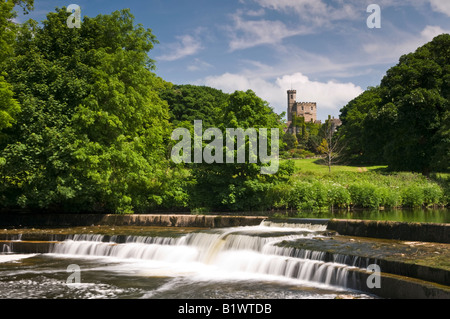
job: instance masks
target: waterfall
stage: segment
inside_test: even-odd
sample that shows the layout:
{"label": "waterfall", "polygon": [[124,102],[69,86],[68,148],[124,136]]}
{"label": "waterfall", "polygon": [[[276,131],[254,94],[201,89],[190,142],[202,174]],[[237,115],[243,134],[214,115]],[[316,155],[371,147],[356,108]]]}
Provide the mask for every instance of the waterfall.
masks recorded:
{"label": "waterfall", "polygon": [[262,226],[269,227],[274,227],[281,228],[285,227],[290,228],[307,229],[313,231],[324,231],[327,229],[327,225],[323,223],[308,223],[306,219],[303,224],[303,222],[294,223],[290,222],[288,222],[270,221],[266,220],[261,223]]}
{"label": "waterfall", "polygon": [[3,246],[2,253],[11,253],[11,249],[9,245],[5,244]]}
{"label": "waterfall", "polygon": [[327,253],[287,247],[280,247],[275,244],[285,241],[291,241],[322,236],[323,225],[271,224],[264,223],[259,226],[250,226],[195,232],[177,238],[161,237],[130,236],[78,235],[71,236],[63,242],[54,244],[49,254],[95,258],[112,258],[130,261],[141,261],[162,262],[166,265],[183,265],[190,269],[214,269],[216,274],[246,274],[295,279],[304,282],[312,282],[337,287],[347,287],[348,271],[352,266],[343,256],[337,256],[331,260]]}

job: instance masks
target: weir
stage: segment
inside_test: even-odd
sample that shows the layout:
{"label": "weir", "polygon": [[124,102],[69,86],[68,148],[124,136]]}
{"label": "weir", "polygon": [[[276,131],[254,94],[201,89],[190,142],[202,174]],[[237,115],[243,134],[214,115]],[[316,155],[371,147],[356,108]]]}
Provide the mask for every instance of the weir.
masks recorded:
{"label": "weir", "polygon": [[[340,243],[334,240],[337,234],[327,230],[327,223],[319,220],[297,220],[293,223],[263,220],[260,225],[197,230],[168,236],[129,235],[117,231],[113,234],[85,233],[50,235],[42,235],[26,234],[0,238],[4,253],[38,254],[58,259],[63,258],[87,260],[99,260],[103,263],[139,264],[139,270],[147,276],[207,278],[214,280],[232,280],[245,278],[260,281],[283,281],[301,286],[318,287],[325,289],[363,292],[373,296],[392,297],[392,288],[370,289],[366,282],[372,274],[367,268],[372,264],[379,264],[385,269],[392,268],[390,276],[383,275],[383,284],[401,287],[406,283],[416,288],[409,287],[408,297],[436,296],[440,298],[450,298],[448,271],[442,271],[439,276],[431,270],[429,278],[424,270],[424,280],[438,278],[435,282],[413,283],[395,273],[397,268],[383,260],[340,251],[330,251],[330,246],[336,246]],[[40,239],[31,243],[31,239]]]}
{"label": "weir", "polygon": [[[291,249],[273,246],[283,241],[299,240],[306,238],[322,237],[313,225],[310,230],[303,225],[291,228],[283,227],[273,226],[247,227],[221,229],[211,232],[203,232],[193,233],[177,238],[127,237],[124,242],[118,242],[114,236],[107,239],[102,235],[77,235],[63,242],[53,244],[48,253],[56,256],[61,255],[75,257],[106,257],[127,260],[157,261],[166,263],[207,265],[219,271],[229,274],[234,273],[247,273],[274,276],[284,278],[290,278],[304,282],[309,282],[338,287],[346,287],[347,283],[348,265],[336,261],[332,262],[325,261],[320,253],[305,253],[293,254]],[[320,229],[324,230],[323,225]]]}

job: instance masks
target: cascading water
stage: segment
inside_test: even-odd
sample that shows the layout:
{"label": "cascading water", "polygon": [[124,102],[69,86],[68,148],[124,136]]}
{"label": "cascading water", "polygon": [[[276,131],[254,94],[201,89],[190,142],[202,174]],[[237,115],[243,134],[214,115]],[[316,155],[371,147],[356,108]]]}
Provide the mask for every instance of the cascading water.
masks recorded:
{"label": "cascading water", "polygon": [[3,253],[11,253],[11,249],[9,245],[5,244],[3,244],[2,254]]}
{"label": "cascading water", "polygon": [[[107,258],[128,262],[133,261],[150,262],[149,270],[172,268],[172,274],[180,275],[180,273],[191,276],[199,274],[203,275],[208,273],[229,278],[255,277],[262,278],[276,278],[294,280],[304,283],[312,283],[332,287],[346,287],[348,279],[347,274],[350,266],[337,260],[326,262],[324,253],[279,247],[275,244],[279,242],[324,237],[320,233],[325,230],[326,226],[320,225],[284,225],[265,222],[259,226],[253,227],[241,227],[191,233],[178,238],[129,236],[125,237],[96,235],[76,235],[61,243],[54,244],[50,253],[55,256],[66,256],[80,258]],[[156,274],[150,271],[149,275]]]}

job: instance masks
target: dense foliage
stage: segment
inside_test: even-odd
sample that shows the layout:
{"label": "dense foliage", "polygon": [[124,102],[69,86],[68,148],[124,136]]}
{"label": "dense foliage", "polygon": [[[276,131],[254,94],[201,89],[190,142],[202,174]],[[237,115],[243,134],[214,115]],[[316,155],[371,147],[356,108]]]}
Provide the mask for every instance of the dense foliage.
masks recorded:
{"label": "dense foliage", "polygon": [[293,118],[292,125],[295,130],[291,133],[287,131],[283,138],[284,146],[282,150],[281,156],[285,158],[300,158],[313,157],[319,154],[317,147],[321,144],[320,131],[322,125],[318,123],[306,122],[304,118],[293,114]]}
{"label": "dense foliage", "polygon": [[[327,207],[359,207],[445,205],[449,196],[448,189],[415,174],[384,177],[371,174],[313,175],[294,174],[294,162],[277,160],[275,174],[262,174],[272,163],[263,163],[260,152],[257,160],[251,160],[249,136],[240,147],[246,150],[244,162],[237,161],[239,149],[230,150],[223,144],[214,149],[214,156],[234,159],[229,163],[174,163],[170,154],[176,142],[171,139],[173,130],[182,127],[193,133],[195,121],[202,120],[202,133],[213,127],[226,138],[228,129],[255,129],[259,137],[268,129],[267,156],[273,155],[271,147],[276,142],[271,137],[271,128],[279,132],[281,150],[286,150],[286,156],[308,156],[318,152],[334,156],[333,140],[326,139],[328,125],[305,123],[303,118],[294,118],[298,132],[284,135],[282,115],[277,115],[269,105],[252,91],[227,93],[209,87],[188,85],[173,85],[155,75],[154,62],[149,56],[157,40],[152,31],[137,24],[128,9],[92,18],[85,16],[81,28],[68,28],[66,24],[68,14],[65,8],[57,9],[40,24],[32,20],[19,24],[14,23],[14,8],[19,5],[26,11],[33,8],[33,0],[0,1],[0,171],[0,208],[70,212],[139,213],[180,210],[203,211],[242,211],[276,209],[317,209]],[[345,141],[347,154],[368,161],[387,161],[392,168],[422,171],[448,167],[450,139],[449,90],[450,85],[449,52],[449,37],[441,36],[412,55],[402,57],[399,65],[390,70],[380,86],[368,90],[341,110],[344,124],[337,137]],[[212,140],[204,139],[202,147],[207,147]]]}
{"label": "dense foliage", "polygon": [[392,170],[407,170],[428,174],[432,171],[442,171],[449,170],[450,154],[450,34],[444,34],[437,37],[427,44],[419,48],[415,52],[402,56],[398,64],[389,70],[378,87],[370,88],[361,95],[346,105],[341,111],[341,119],[344,125],[340,128],[339,135],[346,143],[347,148],[346,152],[349,157],[367,162],[387,163]]}
{"label": "dense foliage", "polygon": [[337,172],[330,174],[325,174],[300,171],[285,183],[280,184],[271,189],[269,196],[272,200],[273,207],[277,209],[310,210],[316,210],[334,208],[369,208],[378,209],[382,207],[386,208],[413,207],[431,207],[448,205],[450,187],[438,183],[427,178],[421,174],[408,172],[389,174],[382,174],[378,172]]}
{"label": "dense foliage", "polygon": [[[0,198],[3,207],[64,212],[103,212],[126,213],[206,207],[213,209],[236,210],[262,206],[247,197],[263,198],[273,178],[262,177],[260,170],[264,163],[248,163],[221,165],[175,165],[170,157],[171,133],[177,126],[192,129],[194,120],[202,120],[204,128],[217,127],[225,133],[226,128],[248,127],[283,128],[280,119],[266,103],[250,91],[226,94],[212,88],[192,86],[173,86],[154,75],[154,63],[148,55],[157,41],[151,30],[134,24],[134,18],[128,9],[93,18],[84,17],[81,28],[68,28],[66,24],[68,14],[63,7],[48,15],[41,25],[32,20],[20,25],[10,23],[4,42],[8,44],[8,58],[3,57],[0,81]],[[2,10],[10,20],[15,16],[11,2],[2,1]]]}
{"label": "dense foliage", "polygon": [[160,94],[161,98],[165,100],[169,106],[170,120],[174,125],[174,127],[192,125],[195,120],[202,120],[205,127],[215,127],[219,125],[221,120],[222,112],[228,101],[229,95],[219,90],[205,86],[183,85],[175,85],[163,90]]}
{"label": "dense foliage", "polygon": [[[274,174],[261,174],[261,168],[268,165],[262,163],[260,156],[255,164],[250,161],[249,147],[249,140],[246,139],[245,147],[246,151],[245,163],[237,163],[237,147],[233,153],[234,163],[195,164],[192,168],[192,173],[195,183],[190,193],[193,207],[200,209],[225,211],[223,210],[245,211],[270,209],[271,204],[268,200],[267,195],[270,188],[289,177],[293,171],[293,166],[289,163],[282,163]],[[250,91],[244,92],[238,91],[230,95],[227,104],[221,113],[219,129],[226,138],[226,129],[233,128],[241,128],[245,130],[253,128],[261,135],[260,128],[275,128],[282,132],[282,122],[280,116],[274,113],[267,103]],[[271,152],[271,133],[268,132],[267,148],[269,153]],[[226,157],[226,147],[222,149],[224,160]],[[257,148],[261,149],[261,140]],[[280,164],[277,157],[278,166]]]}
{"label": "dense foliage", "polygon": [[8,72],[5,78],[10,84],[21,107],[21,112],[15,116],[15,124],[2,130],[1,159],[1,201],[3,206],[62,211],[91,211],[129,213],[135,211],[144,211],[165,205],[164,200],[173,191],[172,178],[177,171],[171,169],[166,150],[170,133],[168,105],[159,98],[158,92],[165,87],[165,83],[151,72],[153,65],[147,54],[153,47],[156,40],[152,32],[134,24],[134,19],[128,10],[84,19],[82,29],[68,29],[66,22],[68,14],[64,8],[48,15],[42,26],[31,20],[21,26],[13,46],[14,54],[4,66]]}

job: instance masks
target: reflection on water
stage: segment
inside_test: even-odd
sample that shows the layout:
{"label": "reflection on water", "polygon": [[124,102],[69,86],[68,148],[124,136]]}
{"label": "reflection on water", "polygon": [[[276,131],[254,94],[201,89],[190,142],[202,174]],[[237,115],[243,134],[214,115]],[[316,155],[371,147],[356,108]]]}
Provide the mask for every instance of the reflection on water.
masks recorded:
{"label": "reflection on water", "polygon": [[450,223],[450,209],[389,209],[387,210],[357,210],[353,211],[341,210],[321,212],[306,212],[286,213],[286,216],[290,217],[294,216],[298,218],[320,218],[329,219],[333,218],[340,219],[350,219],[373,220],[385,220],[403,222],[415,222],[438,223]]}

